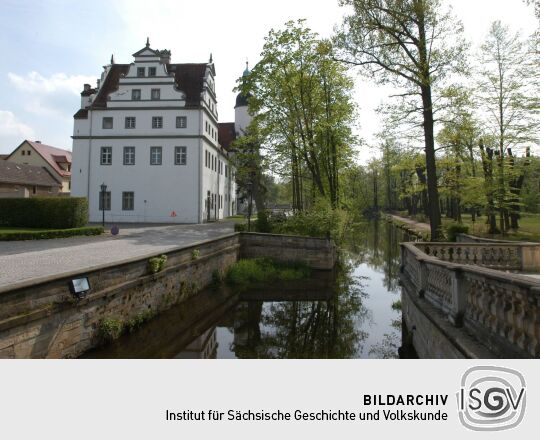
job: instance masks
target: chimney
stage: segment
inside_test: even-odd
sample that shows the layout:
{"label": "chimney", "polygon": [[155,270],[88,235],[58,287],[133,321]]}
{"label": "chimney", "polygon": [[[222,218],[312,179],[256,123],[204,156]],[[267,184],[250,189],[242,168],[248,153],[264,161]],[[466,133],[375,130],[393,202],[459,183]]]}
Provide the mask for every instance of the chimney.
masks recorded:
{"label": "chimney", "polygon": [[40,140],[36,140],[35,143],[41,144],[41,141]]}
{"label": "chimney", "polygon": [[89,84],[84,84],[84,91],[86,92],[90,91],[91,87],[91,85]]}

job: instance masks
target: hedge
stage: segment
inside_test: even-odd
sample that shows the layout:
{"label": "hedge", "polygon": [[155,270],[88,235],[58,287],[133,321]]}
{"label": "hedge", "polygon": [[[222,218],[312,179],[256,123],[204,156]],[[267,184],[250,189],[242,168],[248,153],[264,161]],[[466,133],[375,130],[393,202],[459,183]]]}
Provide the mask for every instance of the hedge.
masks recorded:
{"label": "hedge", "polygon": [[101,235],[105,230],[101,227],[81,227],[83,228],[60,229],[56,229],[37,231],[16,231],[4,232],[0,230],[0,241],[38,240],[42,239],[65,238],[75,236],[86,236]]}
{"label": "hedge", "polygon": [[0,198],[0,226],[11,227],[46,228],[56,229],[79,228],[85,226],[88,222],[88,202],[86,198],[62,197],[55,197],[41,198],[38,197],[34,198],[8,198],[4,199]]}

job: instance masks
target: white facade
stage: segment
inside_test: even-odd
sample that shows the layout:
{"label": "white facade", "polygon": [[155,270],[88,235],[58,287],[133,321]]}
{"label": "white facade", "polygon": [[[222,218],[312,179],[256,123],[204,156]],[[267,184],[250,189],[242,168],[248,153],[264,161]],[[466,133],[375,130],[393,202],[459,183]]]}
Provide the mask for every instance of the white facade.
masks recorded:
{"label": "white facade", "polygon": [[107,185],[105,200],[105,221],[110,222],[182,223],[199,223],[220,219],[236,213],[236,189],[229,161],[229,152],[218,143],[218,118],[214,84],[215,70],[212,62],[201,64],[170,64],[170,52],[152,50],[147,42],[146,47],[134,54],[134,62],[128,65],[110,63],[105,68],[95,90],[86,85],[81,98],[81,109],[75,115],[73,139],[72,196],[88,197],[91,222],[101,222],[102,214],[100,207],[102,183]]}

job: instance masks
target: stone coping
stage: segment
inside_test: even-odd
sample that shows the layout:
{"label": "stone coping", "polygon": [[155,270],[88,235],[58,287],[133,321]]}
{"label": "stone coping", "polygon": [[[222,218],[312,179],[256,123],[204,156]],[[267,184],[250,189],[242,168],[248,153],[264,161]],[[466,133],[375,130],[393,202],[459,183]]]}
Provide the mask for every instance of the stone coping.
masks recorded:
{"label": "stone coping", "polygon": [[325,242],[330,244],[331,240],[323,238],[303,236],[257,233],[247,232],[235,232],[214,238],[203,240],[185,245],[181,245],[165,251],[157,252],[151,252],[133,257],[126,258],[115,261],[88,267],[82,269],[78,269],[30,279],[4,286],[0,286],[0,294],[30,287],[39,284],[50,282],[61,279],[70,278],[74,278],[86,275],[90,273],[126,264],[143,261],[153,257],[159,256],[164,254],[167,255],[180,251],[194,249],[207,244],[214,243],[236,237],[247,236],[255,237],[259,236],[264,237],[273,237],[285,239],[298,239]]}

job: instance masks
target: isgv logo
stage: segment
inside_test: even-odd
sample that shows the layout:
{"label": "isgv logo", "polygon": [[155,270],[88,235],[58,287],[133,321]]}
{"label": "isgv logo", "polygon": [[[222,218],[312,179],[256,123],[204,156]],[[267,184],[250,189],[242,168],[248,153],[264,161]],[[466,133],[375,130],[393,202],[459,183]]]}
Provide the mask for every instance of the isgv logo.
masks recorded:
{"label": "isgv logo", "polygon": [[468,369],[462,377],[460,390],[457,394],[459,417],[461,422],[466,428],[476,431],[500,431],[514,428],[523,420],[526,404],[526,385],[523,375],[517,371],[503,367],[479,366]]}

